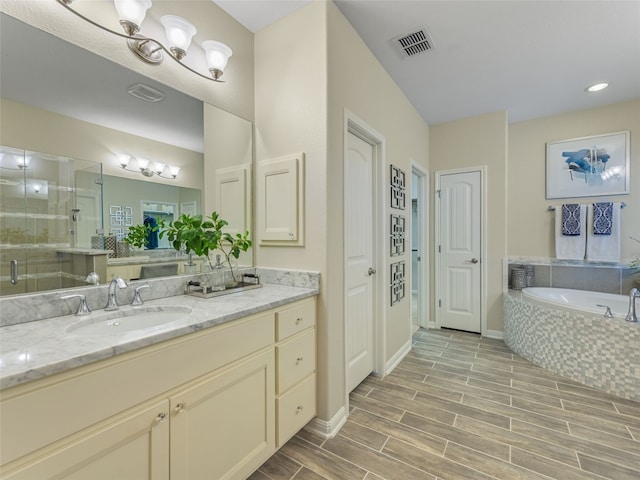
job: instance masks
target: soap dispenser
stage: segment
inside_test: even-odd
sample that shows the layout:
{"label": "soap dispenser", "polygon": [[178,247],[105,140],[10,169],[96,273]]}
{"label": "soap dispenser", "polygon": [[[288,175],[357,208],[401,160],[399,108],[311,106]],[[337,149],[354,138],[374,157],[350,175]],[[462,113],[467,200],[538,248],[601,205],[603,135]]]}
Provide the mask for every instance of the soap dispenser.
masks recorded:
{"label": "soap dispenser", "polygon": [[225,270],[221,262],[221,256],[219,253],[216,257],[216,262],[211,272],[211,291],[220,291],[225,290]]}

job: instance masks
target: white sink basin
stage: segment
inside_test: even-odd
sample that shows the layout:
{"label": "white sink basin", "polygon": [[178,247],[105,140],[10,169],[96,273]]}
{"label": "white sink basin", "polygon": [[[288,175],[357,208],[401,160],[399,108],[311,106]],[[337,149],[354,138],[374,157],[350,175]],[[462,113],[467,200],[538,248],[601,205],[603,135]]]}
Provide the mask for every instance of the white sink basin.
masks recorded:
{"label": "white sink basin", "polygon": [[192,308],[187,306],[142,306],[133,308],[123,307],[117,311],[92,314],[81,320],[70,325],[66,329],[66,333],[81,335],[111,335],[161,327],[180,320],[192,313]]}

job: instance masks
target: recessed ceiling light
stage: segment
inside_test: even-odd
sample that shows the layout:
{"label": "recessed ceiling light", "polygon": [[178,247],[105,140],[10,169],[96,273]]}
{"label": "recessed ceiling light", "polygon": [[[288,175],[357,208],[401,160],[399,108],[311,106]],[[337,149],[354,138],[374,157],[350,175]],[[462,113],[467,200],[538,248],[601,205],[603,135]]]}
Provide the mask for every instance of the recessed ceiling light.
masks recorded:
{"label": "recessed ceiling light", "polygon": [[596,92],[604,89],[608,87],[609,83],[597,83],[586,88],[585,91],[590,92]]}

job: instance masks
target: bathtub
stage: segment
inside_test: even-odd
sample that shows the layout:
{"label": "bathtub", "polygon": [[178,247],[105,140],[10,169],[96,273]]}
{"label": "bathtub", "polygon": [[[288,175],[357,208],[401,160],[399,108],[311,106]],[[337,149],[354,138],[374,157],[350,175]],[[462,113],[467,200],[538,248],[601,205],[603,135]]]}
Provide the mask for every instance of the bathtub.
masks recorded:
{"label": "bathtub", "polygon": [[[555,373],[588,386],[593,387],[623,398],[640,401],[640,324],[625,321],[629,299],[625,296],[567,289],[533,287],[517,292],[510,292],[504,296],[504,342],[516,353],[528,360]],[[615,318],[604,318],[605,308],[596,305],[609,305]],[[640,311],[640,300],[636,300],[638,305]]]}
{"label": "bathtub", "polygon": [[[579,313],[599,315],[603,316],[606,310],[602,305],[610,307],[615,318],[625,318],[627,314],[629,301],[627,296],[612,294],[579,290],[558,288],[529,287],[522,290],[522,296],[525,300],[542,305],[550,307]],[[640,302],[637,309],[640,313]]]}

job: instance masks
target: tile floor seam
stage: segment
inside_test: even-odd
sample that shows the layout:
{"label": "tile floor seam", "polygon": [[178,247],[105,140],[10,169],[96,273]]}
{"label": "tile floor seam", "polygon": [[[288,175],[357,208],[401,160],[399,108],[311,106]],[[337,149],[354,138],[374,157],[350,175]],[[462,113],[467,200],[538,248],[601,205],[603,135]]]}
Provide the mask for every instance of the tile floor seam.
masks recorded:
{"label": "tile floor seam", "polygon": [[[357,443],[362,446],[366,449],[379,454],[392,461],[400,463],[408,467],[419,471],[431,476],[435,477],[435,475],[421,468],[415,466],[400,459],[381,451],[378,451],[368,446],[363,444],[343,435],[338,434],[337,436],[340,436],[347,440],[352,442]],[[328,450],[324,451],[332,454],[353,465],[377,476],[379,475],[358,464],[355,463],[348,459]],[[408,443],[398,439],[396,440],[406,443]]]}

